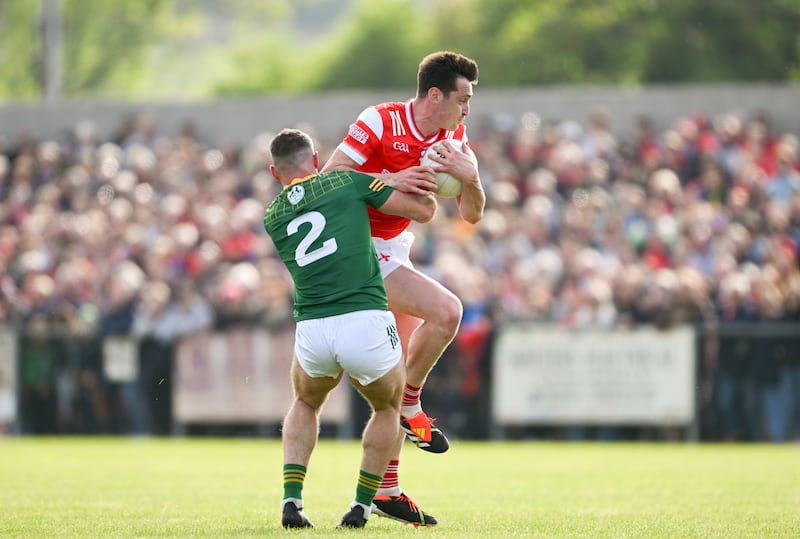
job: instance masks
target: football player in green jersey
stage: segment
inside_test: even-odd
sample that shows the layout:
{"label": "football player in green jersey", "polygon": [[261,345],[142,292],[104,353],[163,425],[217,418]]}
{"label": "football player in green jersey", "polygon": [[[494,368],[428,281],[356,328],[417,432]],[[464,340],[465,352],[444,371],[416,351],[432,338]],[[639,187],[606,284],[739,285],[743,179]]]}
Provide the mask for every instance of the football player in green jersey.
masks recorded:
{"label": "football player in green jersey", "polygon": [[370,404],[373,412],[362,434],[363,451],[355,498],[339,527],[364,527],[371,513],[372,503],[393,451],[401,437],[399,411],[405,376],[401,348],[393,315],[388,310],[388,302],[370,231],[367,206],[422,222],[430,221],[437,209],[434,196],[398,192],[372,176],[350,171],[318,172],[319,160],[310,137],[300,130],[284,129],[271,141],[272,175],[285,187],[266,209],[264,225],[293,279],[295,287],[294,317],[297,322],[294,355],[291,374],[295,398],[284,420],[282,432],[284,457],[284,496],[282,510],[282,525],[288,528],[313,527],[303,510],[302,489],[307,467],[319,433],[319,413],[328,395],[346,372],[352,384]]}

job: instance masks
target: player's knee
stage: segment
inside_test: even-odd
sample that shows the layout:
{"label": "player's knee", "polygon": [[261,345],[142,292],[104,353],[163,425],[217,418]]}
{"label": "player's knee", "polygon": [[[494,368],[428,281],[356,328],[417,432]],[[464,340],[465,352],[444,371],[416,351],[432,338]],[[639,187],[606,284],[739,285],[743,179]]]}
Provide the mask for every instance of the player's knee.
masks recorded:
{"label": "player's knee", "polygon": [[402,393],[403,388],[401,386],[396,388],[389,388],[385,391],[371,396],[368,400],[373,410],[394,413],[394,412],[399,413],[400,409]]}
{"label": "player's knee", "polygon": [[405,385],[405,368],[403,362],[398,362],[390,371],[383,375],[380,379],[366,387],[362,386],[359,390],[369,403],[374,411],[386,410],[399,412]]}
{"label": "player's knee", "polygon": [[463,314],[463,307],[461,301],[454,295],[447,295],[439,312],[441,317],[441,324],[447,331],[455,335],[459,327]]}
{"label": "player's knee", "polygon": [[319,414],[321,408],[327,396],[327,394],[306,393],[297,395],[295,399],[298,405],[306,407],[315,414]]}

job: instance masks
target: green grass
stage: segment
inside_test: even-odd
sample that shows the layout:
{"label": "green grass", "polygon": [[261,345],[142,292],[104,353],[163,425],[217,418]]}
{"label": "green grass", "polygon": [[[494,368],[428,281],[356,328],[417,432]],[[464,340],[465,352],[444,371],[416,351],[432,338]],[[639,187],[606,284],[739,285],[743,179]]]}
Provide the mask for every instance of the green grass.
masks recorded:
{"label": "green grass", "polygon": [[800,447],[791,445],[722,445],[518,443],[455,443],[448,454],[432,455],[406,445],[401,462],[401,484],[420,506],[440,519],[438,528],[419,530],[385,519],[371,517],[366,531],[334,529],[354,495],[360,448],[357,442],[326,440],[320,443],[310,465],[304,492],[306,511],[317,526],[314,530],[284,531],[280,526],[279,506],[282,495],[281,450],[278,440],[200,439],[9,438],[0,441],[0,537],[263,537],[268,536],[317,537],[359,534],[363,537],[404,537],[412,533],[438,537],[673,537],[800,537]]}

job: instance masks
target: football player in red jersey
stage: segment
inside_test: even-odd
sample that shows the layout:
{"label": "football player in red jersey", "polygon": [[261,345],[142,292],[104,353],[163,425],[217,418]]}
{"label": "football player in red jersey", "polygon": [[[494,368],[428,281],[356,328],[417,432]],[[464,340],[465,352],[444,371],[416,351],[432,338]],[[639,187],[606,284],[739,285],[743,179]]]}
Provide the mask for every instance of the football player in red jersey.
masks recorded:
{"label": "football player in red jersey", "polygon": [[[426,193],[436,188],[433,168],[420,165],[420,159],[428,147],[441,140],[444,151],[434,158],[439,170],[453,175],[462,182],[462,192],[456,199],[461,217],[469,223],[476,223],[482,218],[486,199],[480,180],[476,158],[469,145],[463,120],[469,115],[473,88],[478,79],[478,66],[474,60],[450,51],[440,51],[427,55],[419,65],[416,97],[404,102],[389,102],[367,107],[358,117],[322,170],[354,170],[369,173],[396,189],[412,193]],[[378,255],[391,310],[395,315],[406,355],[407,386],[404,393],[401,424],[406,436],[424,450],[440,454],[449,448],[448,440],[421,408],[420,393],[428,374],[457,333],[462,315],[462,303],[451,291],[414,268],[409,258],[413,235],[408,229],[410,220],[370,210],[371,231]],[[397,458],[391,462],[375,501],[376,513],[419,526],[430,518],[401,492],[397,472],[402,441],[398,442]],[[463,142],[462,151],[447,141],[452,139]]]}

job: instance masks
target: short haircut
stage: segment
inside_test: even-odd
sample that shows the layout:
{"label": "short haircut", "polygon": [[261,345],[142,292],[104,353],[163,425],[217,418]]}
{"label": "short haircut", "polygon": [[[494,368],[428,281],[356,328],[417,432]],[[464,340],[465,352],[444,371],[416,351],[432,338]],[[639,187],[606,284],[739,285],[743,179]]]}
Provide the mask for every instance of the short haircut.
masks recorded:
{"label": "short haircut", "polygon": [[270,146],[270,151],[274,166],[281,172],[285,172],[301,168],[306,161],[313,155],[314,149],[313,142],[310,136],[301,130],[287,128],[280,131],[272,140]]}
{"label": "short haircut", "polygon": [[420,63],[417,78],[417,97],[424,97],[430,88],[439,88],[446,96],[457,89],[457,81],[459,77],[463,77],[473,84],[477,83],[479,72],[477,63],[473,60],[458,53],[447,51],[438,51],[425,56]]}

